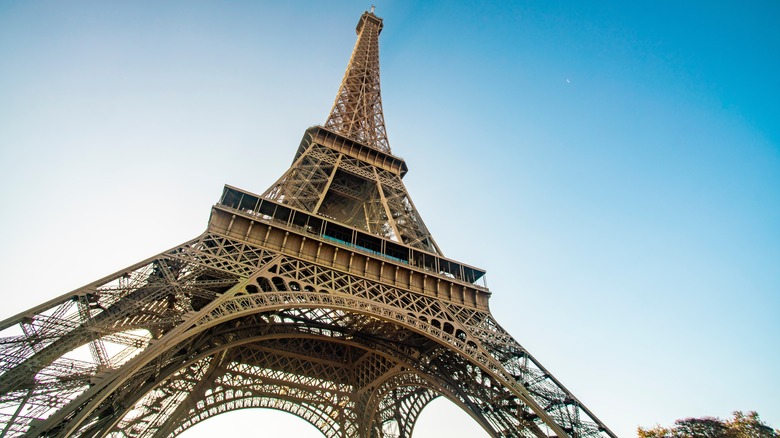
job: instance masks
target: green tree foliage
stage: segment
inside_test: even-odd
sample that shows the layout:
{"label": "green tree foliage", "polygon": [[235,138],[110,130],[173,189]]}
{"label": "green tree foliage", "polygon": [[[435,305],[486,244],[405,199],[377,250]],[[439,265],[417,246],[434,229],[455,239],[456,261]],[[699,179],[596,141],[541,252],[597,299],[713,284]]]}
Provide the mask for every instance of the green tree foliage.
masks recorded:
{"label": "green tree foliage", "polygon": [[780,430],[773,429],[761,421],[759,415],[755,412],[744,413],[740,411],[734,411],[732,419],[724,421],[713,417],[677,419],[673,427],[667,428],[659,425],[647,429],[639,427],[637,431],[639,438],[780,438]]}

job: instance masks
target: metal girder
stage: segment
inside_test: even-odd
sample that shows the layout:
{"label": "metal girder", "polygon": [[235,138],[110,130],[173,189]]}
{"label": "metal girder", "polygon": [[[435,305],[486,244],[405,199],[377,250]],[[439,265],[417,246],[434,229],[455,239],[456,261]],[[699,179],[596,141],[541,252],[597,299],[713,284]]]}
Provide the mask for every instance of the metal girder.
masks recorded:
{"label": "metal girder", "polygon": [[332,218],[351,227],[357,228],[417,248],[436,254],[442,253],[415,207],[403,183],[400,168],[390,170],[359,159],[360,154],[340,143],[334,142],[332,137],[324,136],[313,127],[305,134],[302,144],[302,151],[289,170],[270,188],[262,196],[308,212]]}

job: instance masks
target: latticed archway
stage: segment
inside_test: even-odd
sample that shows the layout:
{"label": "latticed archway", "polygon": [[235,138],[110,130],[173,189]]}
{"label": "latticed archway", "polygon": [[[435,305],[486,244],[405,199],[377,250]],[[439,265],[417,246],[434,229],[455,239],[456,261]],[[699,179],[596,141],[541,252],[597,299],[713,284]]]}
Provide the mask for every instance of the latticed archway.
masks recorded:
{"label": "latticed archway", "polygon": [[[160,436],[179,433],[197,422],[223,412],[250,407],[266,407],[287,411],[305,419],[328,436],[355,435],[360,428],[366,435],[387,436],[389,430],[399,436],[408,436],[421,409],[440,393],[461,404],[467,399],[444,377],[435,378],[415,368],[415,356],[423,358],[423,349],[439,350],[428,339],[394,324],[377,320],[369,316],[322,308],[318,309],[280,309],[238,318],[230,318],[208,330],[209,343],[197,342],[204,349],[178,369],[171,368],[158,375],[154,384],[148,380],[136,393],[143,393],[111,428],[118,431],[131,430],[144,434],[153,432]],[[377,340],[377,334],[393,332],[392,336]],[[357,320],[364,329],[359,332],[353,331]],[[177,422],[169,421],[169,417],[180,418]],[[316,324],[319,330],[310,330]]]}

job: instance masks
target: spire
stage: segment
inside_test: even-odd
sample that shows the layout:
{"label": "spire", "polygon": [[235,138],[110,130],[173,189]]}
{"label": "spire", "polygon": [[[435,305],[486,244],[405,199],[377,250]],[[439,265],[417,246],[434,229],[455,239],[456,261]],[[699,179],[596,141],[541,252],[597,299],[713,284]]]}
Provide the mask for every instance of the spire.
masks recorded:
{"label": "spire", "polygon": [[356,30],[358,37],[333,106],[325,125],[328,129],[373,148],[387,153],[391,152],[388,142],[381,104],[379,65],[379,50],[378,37],[383,27],[382,19],[375,16],[372,8],[371,12],[364,12],[359,21]]}

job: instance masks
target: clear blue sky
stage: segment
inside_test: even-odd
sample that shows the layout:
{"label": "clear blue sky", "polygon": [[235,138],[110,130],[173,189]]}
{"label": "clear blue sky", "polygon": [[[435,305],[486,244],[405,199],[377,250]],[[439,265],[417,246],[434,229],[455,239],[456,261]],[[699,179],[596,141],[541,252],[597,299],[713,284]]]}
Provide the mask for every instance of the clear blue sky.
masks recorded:
{"label": "clear blue sky", "polygon": [[[391,148],[410,164],[406,186],[446,256],[487,269],[493,315],[619,436],[633,436],[635,428],[689,416],[728,416],[732,410],[757,410],[768,423],[780,428],[780,72],[780,3],[775,1],[725,2],[711,1],[599,2],[541,1],[516,2],[378,1],[376,13],[386,21],[381,40],[383,102]],[[205,229],[209,211],[225,183],[261,193],[288,167],[305,128],[325,121],[353,46],[356,20],[371,3],[349,1],[265,3],[252,1],[73,1],[0,2],[0,282],[5,318],[194,237]],[[184,436],[205,436],[207,429],[255,431],[285,424],[279,414],[253,411],[211,419]],[[449,436],[474,436],[471,420],[441,402],[425,413],[415,438],[440,436],[446,424],[458,430]],[[293,422],[316,437],[314,429],[295,418]]]}

